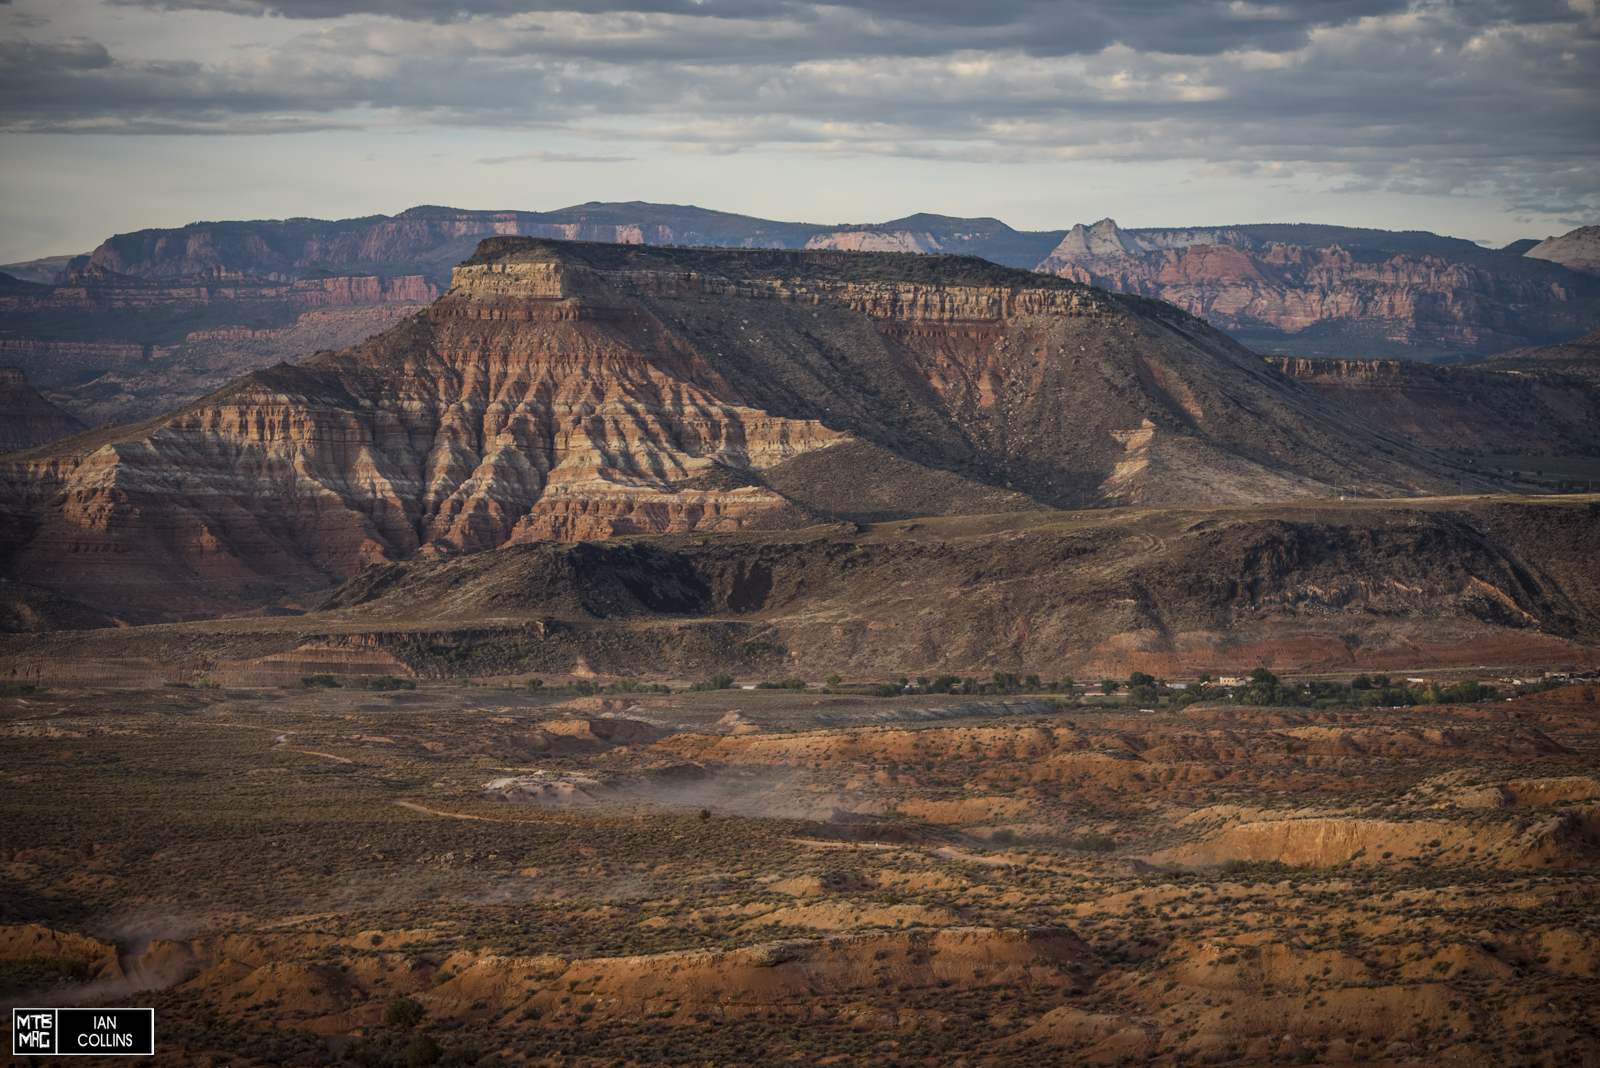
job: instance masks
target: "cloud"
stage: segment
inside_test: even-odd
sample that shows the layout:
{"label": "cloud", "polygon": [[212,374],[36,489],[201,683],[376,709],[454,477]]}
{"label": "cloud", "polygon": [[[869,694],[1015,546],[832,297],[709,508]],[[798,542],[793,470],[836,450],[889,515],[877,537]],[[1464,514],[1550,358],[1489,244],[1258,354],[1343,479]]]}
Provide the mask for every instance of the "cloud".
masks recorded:
{"label": "cloud", "polygon": [[587,155],[578,153],[542,150],[535,150],[515,155],[481,158],[474,161],[481,164],[494,165],[523,161],[546,162],[597,163],[629,162],[638,157],[614,155]]}
{"label": "cloud", "polygon": [[1600,210],[1595,139],[1585,136],[1600,89],[1600,21],[1593,4],[1551,0],[1132,0],[1126,4],[1080,0],[867,0],[833,5],[784,0],[401,0],[111,0],[148,18],[222,18],[218,13],[297,20],[289,40],[245,55],[223,46],[185,61],[147,59],[82,37],[0,43],[0,129],[20,132],[257,133],[359,126],[429,126],[557,133],[596,144],[596,151],[489,157],[479,161],[621,162],[646,144],[680,153],[781,152],[974,161],[1189,161],[1197,174],[1265,179],[1317,174],[1350,190],[1377,189],[1437,196],[1498,195],[1531,211],[1551,209],[1575,216]]}

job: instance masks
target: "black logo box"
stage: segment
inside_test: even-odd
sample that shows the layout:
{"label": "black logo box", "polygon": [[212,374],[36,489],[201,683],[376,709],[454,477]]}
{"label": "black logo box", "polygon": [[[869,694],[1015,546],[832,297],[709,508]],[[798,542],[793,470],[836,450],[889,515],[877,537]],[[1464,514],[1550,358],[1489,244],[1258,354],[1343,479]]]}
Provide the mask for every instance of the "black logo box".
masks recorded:
{"label": "black logo box", "polygon": [[154,1056],[154,1008],[14,1008],[12,1019],[12,1056],[105,1056],[109,1055]]}

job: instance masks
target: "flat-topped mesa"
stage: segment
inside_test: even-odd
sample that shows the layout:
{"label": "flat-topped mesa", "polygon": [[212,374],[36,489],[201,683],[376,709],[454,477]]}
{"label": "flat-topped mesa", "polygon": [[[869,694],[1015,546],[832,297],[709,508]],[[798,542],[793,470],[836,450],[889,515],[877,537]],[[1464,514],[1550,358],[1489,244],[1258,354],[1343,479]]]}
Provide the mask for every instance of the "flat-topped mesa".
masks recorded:
{"label": "flat-topped mesa", "polygon": [[1282,499],[1315,495],[1334,479],[1391,497],[1445,484],[1435,459],[1329,407],[1223,335],[1174,308],[968,257],[837,251],[662,248],[495,237],[456,270],[451,290],[422,313],[349,349],[259,371],[154,421],[103,430],[0,460],[0,510],[27,517],[0,547],[15,576],[78,596],[198,612],[232,608],[275,587],[293,599],[370,563],[489,549],[515,542],[806,524],[831,516],[859,521],[1112,503]]}
{"label": "flat-topped mesa", "polygon": [[993,322],[1025,315],[1100,316],[1119,311],[1106,293],[1084,285],[957,256],[864,256],[841,250],[677,250],[642,247],[590,246],[532,238],[485,239],[475,257],[454,269],[451,290],[427,314],[434,319],[464,318],[537,320],[625,318],[631,303],[620,294],[632,291],[663,298],[730,297],[841,307],[876,318],[936,322]]}

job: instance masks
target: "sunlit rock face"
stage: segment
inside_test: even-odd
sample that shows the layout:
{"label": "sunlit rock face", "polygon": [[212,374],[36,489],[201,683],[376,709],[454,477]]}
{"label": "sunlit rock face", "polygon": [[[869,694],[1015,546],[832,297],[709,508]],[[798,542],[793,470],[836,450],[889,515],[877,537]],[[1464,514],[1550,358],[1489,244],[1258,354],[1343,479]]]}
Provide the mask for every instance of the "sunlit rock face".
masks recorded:
{"label": "sunlit rock face", "polygon": [[[1124,231],[1108,218],[1091,227],[1075,226],[1037,270],[1122,292],[1158,297],[1229,330],[1276,329],[1292,335],[1313,326],[1367,323],[1370,335],[1407,345],[1442,346],[1463,351],[1495,353],[1527,342],[1516,313],[1529,305],[1572,306],[1550,314],[1568,317],[1579,330],[1591,314],[1574,285],[1584,279],[1560,281],[1427,254],[1356,254],[1336,246],[1320,248],[1258,242],[1237,230],[1154,233]],[[1530,249],[1526,256],[1549,259],[1580,271],[1600,272],[1599,244],[1577,232]]]}
{"label": "sunlit rock face", "polygon": [[481,550],[516,542],[801,525],[829,520],[1121,504],[1282,500],[1330,494],[1335,478],[1346,491],[1403,495],[1459,483],[1434,458],[1299,386],[1217,331],[1175,309],[973,259],[848,252],[657,249],[511,237],[486,240],[432,306],[358,346],[255,372],[152,421],[99,430],[0,462],[0,529],[11,576],[74,595],[191,613],[309,593],[370,563]]}

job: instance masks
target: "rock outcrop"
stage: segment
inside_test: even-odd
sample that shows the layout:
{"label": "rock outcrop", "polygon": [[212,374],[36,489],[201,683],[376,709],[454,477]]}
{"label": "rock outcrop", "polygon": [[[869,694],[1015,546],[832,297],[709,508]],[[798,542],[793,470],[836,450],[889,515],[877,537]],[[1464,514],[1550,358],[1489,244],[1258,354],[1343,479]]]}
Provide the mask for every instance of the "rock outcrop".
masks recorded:
{"label": "rock outcrop", "polygon": [[1483,365],[1433,365],[1407,360],[1338,360],[1269,356],[1266,362],[1308,388],[1347,409],[1384,424],[1415,441],[1433,448],[1516,453],[1587,454],[1600,449],[1600,396],[1586,379],[1554,372],[1549,361],[1526,360],[1528,373],[1518,373],[1509,353]]}
{"label": "rock outcrop", "polygon": [[163,417],[11,456],[0,467],[12,576],[68,595],[201,612],[311,589],[370,564],[526,542],[804,524],[839,515],[871,518],[1139,502],[1283,500],[1345,491],[1396,496],[1457,486],[1462,475],[1404,439],[1322,401],[1217,332],[1175,311],[971,259],[840,253],[699,251],[493,237],[457,271],[453,289],[423,313],[352,349],[260,371]]}
{"label": "rock outcrop", "polygon": [[[842,512],[871,518],[1091,504],[1282,500],[1330,494],[1335,481],[1357,494],[1405,495],[1457,485],[1461,476],[1434,456],[1298,386],[1216,331],[1172,309],[977,260],[859,253],[662,250],[496,237],[457,270],[451,290],[423,313],[354,348],[253,373],[166,416],[9,458],[1,467],[17,578],[77,595],[106,592],[129,604],[216,605],[210,590],[305,588],[378,562],[486,549],[510,543],[807,523]],[[881,502],[853,500],[840,483],[871,484],[885,466],[896,471]]]}
{"label": "rock outcrop", "polygon": [[152,282],[92,265],[67,272],[60,282],[50,287],[35,287],[24,293],[0,292],[0,311],[17,329],[26,329],[27,316],[63,312],[92,314],[156,308],[175,318],[205,306],[224,305],[229,314],[245,320],[265,307],[280,317],[312,308],[383,303],[423,303],[438,297],[439,290],[420,275],[385,278],[370,275],[325,277],[278,281],[242,274],[224,267],[213,267],[188,277],[162,282]]}
{"label": "rock outcrop", "polygon": [[1552,328],[1526,309],[1568,305],[1557,317],[1582,330],[1600,322],[1594,287],[1584,279],[1560,273],[1530,274],[1512,257],[1477,261],[1428,253],[1395,253],[1277,243],[1263,246],[1242,230],[1148,236],[1122,230],[1109,218],[1089,228],[1075,227],[1036,269],[1117,291],[1161,298],[1231,331],[1254,335],[1263,331],[1295,335],[1312,328],[1361,328],[1363,333],[1402,345],[1491,354],[1521,345]]}
{"label": "rock outcrop", "polygon": [[438,296],[439,289],[422,276],[332,275],[273,281],[217,265],[185,278],[157,282],[123,274],[95,264],[83,264],[65,273],[59,285],[16,284],[0,287],[0,317],[7,335],[0,338],[0,359],[20,366],[55,404],[86,423],[137,422],[201,396],[241,374],[286,358],[297,360],[321,348],[343,347],[381,331]]}
{"label": "rock outcrop", "polygon": [[1524,253],[1527,258],[1547,260],[1587,274],[1600,275],[1600,226],[1587,226],[1578,228],[1558,237],[1549,237]]}
{"label": "rock outcrop", "polygon": [[84,429],[82,424],[56,407],[30,386],[22,369],[11,366],[0,366],[0,451],[28,449],[60,440]]}

